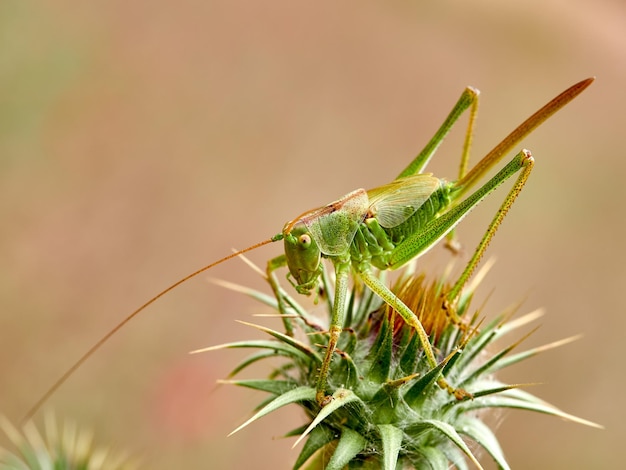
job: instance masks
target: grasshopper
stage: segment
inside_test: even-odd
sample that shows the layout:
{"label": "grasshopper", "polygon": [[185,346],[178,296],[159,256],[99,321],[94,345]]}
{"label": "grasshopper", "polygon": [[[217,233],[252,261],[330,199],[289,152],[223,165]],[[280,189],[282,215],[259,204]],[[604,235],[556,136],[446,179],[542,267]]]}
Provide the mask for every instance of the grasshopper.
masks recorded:
{"label": "grasshopper", "polygon": [[[438,364],[428,337],[417,316],[374,274],[373,269],[393,270],[422,255],[445,237],[451,242],[454,229],[465,216],[489,194],[514,175],[518,174],[516,181],[507,194],[461,275],[443,300],[442,307],[451,312],[464,286],[472,274],[506,214],[521,191],[534,166],[534,160],[529,150],[521,150],[500,171],[471,193],[466,195],[495,165],[525,137],[589,86],[595,78],[588,78],[575,84],[551,100],[516,128],[468,171],[470,148],[477,114],[479,91],[470,87],[466,88],[443,123],[425,147],[403,171],[390,183],[370,190],[358,189],[327,205],[304,213],[285,224],[282,231],[273,237],[231,254],[186,276],[162,291],[135,310],[104,336],[58,379],[25,416],[24,420],[31,418],[45,401],[98,349],[128,322],[154,302],[181,284],[221,263],[267,244],[282,240],[284,244],[284,254],[270,260],[267,267],[268,280],[278,300],[281,313],[287,313],[275,271],[286,266],[289,272],[287,277],[298,293],[309,295],[318,288],[324,270],[321,259],[328,259],[334,266],[336,281],[325,356],[319,372],[316,388],[316,400],[321,407],[331,400],[326,394],[328,373],[343,326],[350,276],[357,278],[402,316],[405,322],[416,330],[429,364],[434,368]],[[422,172],[457,120],[469,108],[470,112],[458,179],[450,182]],[[286,334],[292,334],[291,318],[283,314]]]}

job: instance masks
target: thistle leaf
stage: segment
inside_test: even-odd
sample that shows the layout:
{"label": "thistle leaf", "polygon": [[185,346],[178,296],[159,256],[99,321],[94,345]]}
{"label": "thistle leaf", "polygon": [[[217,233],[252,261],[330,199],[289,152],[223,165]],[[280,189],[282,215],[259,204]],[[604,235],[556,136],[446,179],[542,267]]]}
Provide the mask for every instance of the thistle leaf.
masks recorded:
{"label": "thistle leaf", "polygon": [[429,419],[422,422],[429,427],[442,433],[460,449],[475,465],[480,470],[483,468],[469,448],[454,428],[449,424],[439,420]]}
{"label": "thistle leaf", "polygon": [[263,304],[268,306],[274,309],[278,309],[278,303],[275,298],[271,296],[261,292],[255,289],[246,287],[239,284],[219,279],[211,279],[211,282],[223,288],[236,292],[241,293],[258,301]]}
{"label": "thistle leaf", "polygon": [[264,380],[219,380],[218,383],[235,385],[267,392],[276,395],[281,395],[297,387],[296,383],[289,381],[285,381],[273,379],[271,380],[268,379]]}
{"label": "thistle leaf", "polygon": [[262,417],[286,405],[297,402],[306,400],[311,401],[315,401],[315,389],[305,386],[303,386],[289,391],[277,397],[269,403],[248,420],[231,432],[228,436],[230,436]]}
{"label": "thistle leaf", "polygon": [[505,358],[492,365],[492,367],[487,369],[485,373],[493,373],[539,354],[555,348],[560,347],[575,341],[581,338],[581,335],[575,335],[570,337],[527,350]]}
{"label": "thistle leaf", "polygon": [[388,316],[385,317],[375,343],[372,348],[372,354],[367,358],[371,360],[371,366],[367,375],[368,379],[374,382],[382,383],[388,380],[391,367],[393,344],[393,335],[392,320],[390,321]]}
{"label": "thistle leaf", "polygon": [[299,341],[292,337],[282,333],[276,331],[269,328],[254,324],[242,321],[238,321],[238,322],[247,326],[250,326],[266,333],[276,338],[281,342],[289,345],[299,350],[304,353],[312,359],[321,364],[322,360],[320,356],[304,343]]}
{"label": "thistle leaf", "polygon": [[419,452],[422,458],[418,461],[412,460],[413,467],[426,470],[449,470],[450,464],[448,457],[439,449],[434,447],[421,447]]}
{"label": "thistle leaf", "polygon": [[403,431],[395,426],[387,424],[378,425],[378,428],[381,439],[383,451],[383,470],[395,470],[398,459],[398,455],[401,448],[403,436]]}
{"label": "thistle leaf", "polygon": [[268,349],[274,351],[276,356],[281,355],[292,359],[297,358],[301,359],[303,361],[307,361],[311,358],[299,349],[287,344],[278,341],[262,340],[247,340],[249,341],[232,342],[191,351],[190,354],[196,354],[223,349],[250,348]]}
{"label": "thistle leaf", "polygon": [[251,355],[245,359],[232,370],[228,375],[228,377],[233,377],[246,368],[250,365],[261,360],[268,358],[272,358],[276,356],[275,352],[270,350],[271,351],[264,351]]}
{"label": "thistle leaf", "polygon": [[323,407],[318,414],[305,431],[294,444],[292,447],[296,447],[315,427],[334,412],[351,402],[360,401],[360,398],[350,390],[343,389],[339,389],[333,394],[331,402]]}
{"label": "thistle leaf", "polygon": [[341,470],[366,447],[367,439],[357,432],[347,427],[344,427],[337,446],[331,458],[326,467],[326,470]]}
{"label": "thistle leaf", "polygon": [[405,393],[404,398],[407,403],[410,407],[416,407],[425,397],[425,391],[428,387],[432,387],[440,376],[442,370],[452,357],[460,353],[460,350],[455,350],[447,357],[435,368],[431,370],[422,377],[416,381],[416,383]]}
{"label": "thistle leaf", "polygon": [[315,428],[311,431],[307,440],[294,465],[293,469],[297,470],[316,452],[331,442],[336,438],[333,432],[326,428],[321,426]]}
{"label": "thistle leaf", "polygon": [[497,439],[491,430],[480,419],[467,417],[459,423],[462,433],[470,438],[483,447],[491,456],[500,468],[504,470],[509,470],[509,466],[505,458]]}
{"label": "thistle leaf", "polygon": [[567,413],[546,402],[534,401],[529,401],[506,397],[501,395],[493,397],[489,402],[477,400],[469,404],[468,409],[493,408],[510,408],[528,410],[559,417],[569,421],[600,429],[604,429],[604,427],[598,424],[575,416]]}

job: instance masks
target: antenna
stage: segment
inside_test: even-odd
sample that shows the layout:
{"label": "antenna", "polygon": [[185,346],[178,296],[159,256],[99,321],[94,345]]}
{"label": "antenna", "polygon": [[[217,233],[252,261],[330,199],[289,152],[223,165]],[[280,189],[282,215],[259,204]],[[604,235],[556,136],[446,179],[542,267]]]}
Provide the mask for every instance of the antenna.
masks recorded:
{"label": "antenna", "polygon": [[73,364],[45,393],[29,410],[22,419],[22,425],[33,417],[33,416],[50,397],[83,363],[105,343],[132,319],[160,298],[180,285],[202,273],[222,263],[240,255],[265,245],[283,239],[282,233],[273,237],[231,254],[199,269],[184,277],[160,292],[127,316],[96,343]]}

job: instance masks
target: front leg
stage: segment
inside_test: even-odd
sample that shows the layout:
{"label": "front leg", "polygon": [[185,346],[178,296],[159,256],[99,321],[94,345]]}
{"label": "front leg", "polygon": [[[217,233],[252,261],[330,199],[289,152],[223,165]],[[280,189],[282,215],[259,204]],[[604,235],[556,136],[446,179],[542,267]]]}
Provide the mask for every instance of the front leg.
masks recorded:
{"label": "front leg", "polygon": [[350,268],[350,259],[348,255],[341,259],[333,258],[332,260],[335,267],[336,281],[332,315],[329,326],[329,340],[324,359],[320,368],[316,389],[316,398],[317,402],[320,406],[324,406],[330,401],[331,397],[326,395],[327,381],[330,368],[334,353],[343,328],[346,309],[346,301],[348,289],[348,284]]}
{"label": "front leg", "polygon": [[280,285],[276,276],[275,271],[280,268],[287,266],[287,260],[285,255],[281,255],[270,260],[267,265],[266,271],[267,275],[267,279],[271,287],[277,301],[278,307],[285,329],[285,334],[294,337],[294,329],[291,320],[287,315],[286,307],[283,295],[281,291]]}

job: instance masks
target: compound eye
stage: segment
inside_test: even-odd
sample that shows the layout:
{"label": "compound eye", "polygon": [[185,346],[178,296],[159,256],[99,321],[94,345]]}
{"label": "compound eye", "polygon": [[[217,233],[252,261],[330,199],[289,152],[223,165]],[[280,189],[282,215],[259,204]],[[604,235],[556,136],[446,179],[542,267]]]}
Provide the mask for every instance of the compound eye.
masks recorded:
{"label": "compound eye", "polygon": [[311,239],[310,235],[306,234],[303,234],[299,236],[298,240],[300,245],[304,248],[308,248],[311,244]]}

